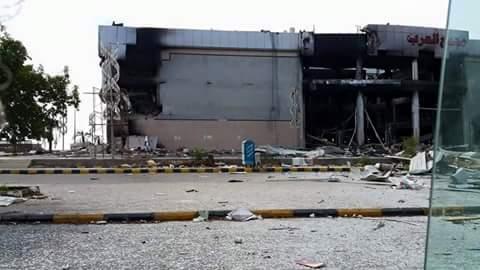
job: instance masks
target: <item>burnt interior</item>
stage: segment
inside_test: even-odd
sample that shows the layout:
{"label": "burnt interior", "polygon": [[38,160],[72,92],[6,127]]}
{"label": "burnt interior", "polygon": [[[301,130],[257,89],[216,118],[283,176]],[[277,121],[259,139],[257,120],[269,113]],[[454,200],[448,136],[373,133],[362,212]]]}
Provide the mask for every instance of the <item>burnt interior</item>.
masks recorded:
{"label": "burnt interior", "polygon": [[[320,139],[325,139],[335,144],[344,146],[350,143],[355,144],[354,136],[356,99],[359,91],[363,93],[365,111],[365,143],[378,143],[375,130],[383,142],[389,144],[401,142],[402,138],[412,136],[412,106],[411,99],[414,91],[419,91],[420,107],[420,119],[421,141],[431,141],[436,112],[438,83],[440,76],[441,59],[435,59],[433,53],[427,51],[419,53],[418,62],[418,80],[412,80],[412,57],[397,56],[386,51],[379,51],[375,56],[368,53],[366,34],[314,34],[315,46],[314,54],[309,56],[302,56],[303,70],[303,83],[305,107],[305,128],[307,147],[314,147],[321,144]],[[356,71],[359,60],[361,64],[361,70]]]}

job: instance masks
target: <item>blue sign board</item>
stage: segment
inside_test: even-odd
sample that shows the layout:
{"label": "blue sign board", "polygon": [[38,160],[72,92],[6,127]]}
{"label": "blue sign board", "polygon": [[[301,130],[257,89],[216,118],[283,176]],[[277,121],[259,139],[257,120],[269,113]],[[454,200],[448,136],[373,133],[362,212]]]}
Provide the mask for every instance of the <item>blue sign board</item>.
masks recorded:
{"label": "blue sign board", "polygon": [[255,162],[255,143],[251,140],[247,140],[249,139],[242,141],[242,162],[244,166],[252,166],[252,167],[256,165]]}

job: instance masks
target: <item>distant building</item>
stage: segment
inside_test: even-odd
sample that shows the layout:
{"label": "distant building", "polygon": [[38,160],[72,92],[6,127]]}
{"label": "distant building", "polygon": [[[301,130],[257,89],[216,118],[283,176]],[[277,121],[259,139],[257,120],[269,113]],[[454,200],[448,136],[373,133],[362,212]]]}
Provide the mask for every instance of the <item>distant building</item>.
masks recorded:
{"label": "distant building", "polygon": [[120,67],[119,86],[127,91],[132,107],[121,121],[115,121],[115,136],[158,136],[159,142],[169,149],[184,147],[199,147],[207,149],[239,149],[242,141],[247,138],[253,139],[256,143],[297,147],[313,147],[324,139],[339,145],[377,143],[379,139],[388,144],[400,141],[402,137],[414,136],[423,140],[431,140],[435,117],[442,56],[447,42],[451,49],[460,52],[469,46],[469,34],[464,31],[451,31],[447,41],[443,29],[389,25],[367,25],[360,34],[322,34],[307,32],[261,32],[135,28],[119,26],[99,26],[99,43],[117,48]]}

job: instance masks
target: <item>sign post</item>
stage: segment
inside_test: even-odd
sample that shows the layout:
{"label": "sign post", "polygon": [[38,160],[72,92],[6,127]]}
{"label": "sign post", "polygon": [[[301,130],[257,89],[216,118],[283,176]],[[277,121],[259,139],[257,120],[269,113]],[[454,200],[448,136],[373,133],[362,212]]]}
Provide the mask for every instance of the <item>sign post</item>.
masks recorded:
{"label": "sign post", "polygon": [[247,139],[242,142],[242,161],[243,165],[249,167],[253,167],[256,165],[255,160],[255,145],[254,141]]}

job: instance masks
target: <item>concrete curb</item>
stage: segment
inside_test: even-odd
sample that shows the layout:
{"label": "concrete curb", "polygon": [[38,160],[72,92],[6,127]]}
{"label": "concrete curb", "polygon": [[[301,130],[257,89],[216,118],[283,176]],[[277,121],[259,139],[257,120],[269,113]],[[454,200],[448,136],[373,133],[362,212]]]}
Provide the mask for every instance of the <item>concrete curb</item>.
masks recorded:
{"label": "concrete curb", "polygon": [[171,168],[167,167],[145,168],[79,168],[57,169],[53,168],[43,169],[0,169],[0,175],[25,175],[48,174],[161,174],[184,173],[233,173],[238,172],[253,173],[296,172],[350,172],[351,168],[347,166],[317,166],[315,167],[278,167],[256,168],[241,167],[233,168],[199,167],[201,168]]}
{"label": "concrete curb", "polygon": [[[94,223],[98,221],[104,221],[112,223],[129,222],[158,222],[181,221],[190,221],[199,216],[199,211],[176,211],[172,212],[157,212],[135,213],[69,213],[47,214],[0,214],[0,223],[6,224],[11,223],[32,223],[75,224],[85,224]],[[413,207],[411,208],[352,208],[330,209],[266,209],[252,210],[255,214],[260,215],[264,218],[303,218],[310,217],[313,213],[316,218],[325,217],[390,217],[395,216],[399,217],[412,216],[425,216],[429,214],[430,208]],[[445,207],[432,209],[432,214],[436,216],[450,216],[480,213],[480,205],[473,207]],[[223,220],[230,210],[215,210],[208,211],[210,220]]]}

